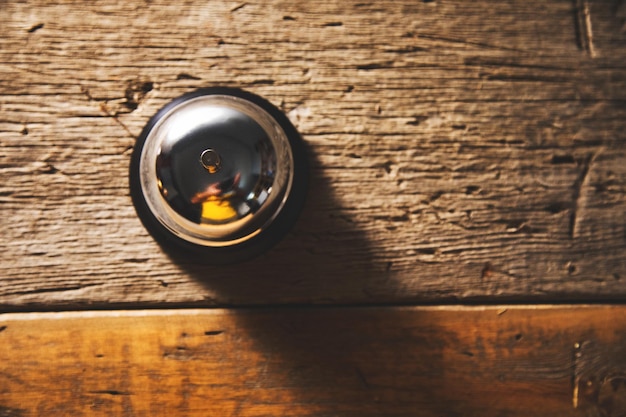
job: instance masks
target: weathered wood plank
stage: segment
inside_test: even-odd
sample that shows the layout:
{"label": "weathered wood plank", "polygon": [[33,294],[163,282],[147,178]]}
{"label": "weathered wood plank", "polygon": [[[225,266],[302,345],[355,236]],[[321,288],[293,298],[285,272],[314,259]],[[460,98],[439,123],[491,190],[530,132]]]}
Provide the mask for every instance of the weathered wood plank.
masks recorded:
{"label": "weathered wood plank", "polygon": [[[286,303],[379,303],[491,298],[524,300],[624,298],[626,289],[626,43],[624,2],[525,1],[479,2],[451,1],[265,1],[227,2],[101,1],[91,4],[47,0],[30,2],[4,1],[0,15],[0,184],[2,242],[0,246],[0,305],[9,308],[116,303],[197,303],[207,305]],[[150,116],[167,101],[191,89],[209,85],[239,86],[265,96],[289,113],[310,146],[314,178],[306,210],[293,233],[267,256],[244,265],[213,269],[172,261],[159,249],[137,220],[128,195],[127,170],[134,139]]]}
{"label": "weathered wood plank", "polygon": [[459,416],[623,416],[626,411],[626,306],[568,306],[562,307],[418,308],[383,308],[251,310],[185,310],[10,314],[0,315],[0,411],[12,416],[81,415],[155,416],[160,415],[195,416],[217,415],[258,416]]}

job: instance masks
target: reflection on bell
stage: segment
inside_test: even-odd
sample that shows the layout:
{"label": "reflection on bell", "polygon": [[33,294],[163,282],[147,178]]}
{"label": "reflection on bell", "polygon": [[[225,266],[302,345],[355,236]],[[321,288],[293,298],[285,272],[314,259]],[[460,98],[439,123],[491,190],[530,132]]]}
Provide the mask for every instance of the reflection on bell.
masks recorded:
{"label": "reflection on bell", "polygon": [[150,120],[137,141],[131,161],[130,179],[133,202],[143,223],[155,238],[169,248],[174,247],[213,263],[235,262],[257,255],[278,241],[295,222],[304,202],[308,177],[308,167],[303,143],[296,130],[283,113],[264,99],[242,90],[227,88],[207,88],[183,96],[169,103]]}
{"label": "reflection on bell", "polygon": [[[212,183],[204,190],[194,195],[191,199],[191,203],[196,204],[202,204],[201,223],[208,224],[212,224],[227,223],[235,219],[238,213],[232,206],[233,194],[224,191],[219,183]],[[232,182],[233,187],[238,186],[241,176],[238,172]],[[213,170],[208,172],[214,173],[217,171]],[[254,195],[249,195],[250,198],[254,198]]]}

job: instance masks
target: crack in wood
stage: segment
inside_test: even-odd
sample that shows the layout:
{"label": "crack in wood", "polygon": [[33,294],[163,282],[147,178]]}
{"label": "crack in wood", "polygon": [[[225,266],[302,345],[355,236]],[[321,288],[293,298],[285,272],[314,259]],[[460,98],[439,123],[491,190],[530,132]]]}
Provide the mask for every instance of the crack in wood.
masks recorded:
{"label": "crack in wood", "polygon": [[590,158],[588,156],[583,162],[582,168],[580,173],[574,184],[573,206],[570,216],[569,234],[571,239],[575,238],[577,233],[576,233],[578,221],[578,211],[580,207],[580,202],[582,191],[583,186],[587,178],[588,173],[589,169],[589,162]]}
{"label": "crack in wood", "polygon": [[247,3],[243,2],[245,3],[241,3],[230,9],[230,12],[233,13],[243,8],[249,4]]}
{"label": "crack in wood", "polygon": [[471,46],[488,49],[492,49],[506,51],[522,52],[520,49],[507,47],[499,45],[493,45],[488,43],[472,41],[468,39],[457,37],[443,36],[434,34],[426,33],[421,33],[407,32],[402,36],[409,38],[420,38],[435,41],[447,43],[466,45]]}
{"label": "crack in wood", "polygon": [[26,31],[29,33],[33,33],[40,29],[44,27],[44,24],[42,23],[40,23],[33,26],[29,29]]}
{"label": "crack in wood", "polygon": [[355,372],[358,379],[362,385],[365,389],[370,389],[371,387],[367,379],[361,369],[357,366],[355,366]]}
{"label": "crack in wood", "polygon": [[91,287],[98,286],[101,284],[84,284],[80,285],[71,285],[55,287],[43,288],[37,288],[29,290],[12,292],[11,295],[31,295],[48,293],[52,293],[73,291],[82,290]]}
{"label": "crack in wood", "polygon": [[122,127],[131,138],[136,139],[136,136],[132,134],[132,133],[125,124],[121,121],[116,113],[110,111],[106,104],[107,103],[101,103],[100,106],[101,111],[107,116],[111,118],[121,127]]}
{"label": "crack in wood", "polygon": [[150,91],[152,91],[154,87],[154,83],[150,81],[130,81],[124,95],[126,101],[122,104],[132,112],[137,109],[140,103]]}
{"label": "crack in wood", "polygon": [[0,406],[0,417],[22,417],[26,415],[26,410],[22,409],[8,407],[1,405]]}
{"label": "crack in wood", "polygon": [[[111,110],[107,104],[107,101],[103,99],[99,99],[91,95],[90,90],[84,87],[81,87],[81,91],[87,98],[91,102],[95,102],[99,104],[99,108],[102,113],[107,117],[112,119],[121,127],[125,130],[125,131],[131,138],[136,139],[136,137],[124,123],[119,119],[118,112]],[[125,93],[125,98],[126,100],[125,105],[129,108],[130,112],[135,110],[126,104],[129,103],[129,94],[131,94],[131,99],[133,90],[129,87]],[[154,84],[150,83],[146,83],[145,91],[144,94],[152,90]]]}
{"label": "crack in wood", "polygon": [[577,236],[577,231],[579,222],[578,219],[580,217],[579,213],[582,206],[582,198],[583,190],[588,184],[588,175],[592,164],[600,153],[601,149],[595,153],[588,155],[581,163],[582,166],[579,175],[574,184],[573,201],[572,211],[570,215],[569,230],[570,239],[575,239]]}
{"label": "crack in wood", "polygon": [[97,390],[95,391],[89,391],[90,394],[104,395],[117,396],[128,396],[133,394],[131,392],[115,390]]}
{"label": "crack in wood", "polygon": [[598,340],[585,340],[574,344],[573,358],[572,397],[572,405],[574,409],[581,408],[589,415],[612,417],[624,416],[626,412],[626,363],[622,345],[618,342],[609,344],[603,343]]}
{"label": "crack in wood", "polygon": [[593,59],[596,55],[593,40],[593,33],[592,29],[590,8],[588,0],[575,0],[575,26],[577,41],[579,48],[583,50]]}
{"label": "crack in wood", "polygon": [[577,363],[581,356],[581,352],[580,351],[582,343],[577,341],[574,345],[573,357],[574,369],[574,373],[572,379],[572,405],[574,409],[577,409],[579,404],[579,394],[580,376],[576,372],[575,368]]}

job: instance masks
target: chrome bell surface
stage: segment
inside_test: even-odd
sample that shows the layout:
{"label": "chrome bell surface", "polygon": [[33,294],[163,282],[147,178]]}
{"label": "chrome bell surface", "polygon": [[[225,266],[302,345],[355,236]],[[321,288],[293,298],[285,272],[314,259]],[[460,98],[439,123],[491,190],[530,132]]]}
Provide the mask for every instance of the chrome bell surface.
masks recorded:
{"label": "chrome bell surface", "polygon": [[297,132],[283,113],[262,98],[242,90],[226,88],[210,88],[196,91],[174,100],[152,118],[138,139],[131,162],[131,192],[136,209],[144,224],[159,242],[174,245],[180,249],[202,254],[219,263],[241,260],[260,253],[276,242],[294,222],[303,204],[308,172],[303,144]]}

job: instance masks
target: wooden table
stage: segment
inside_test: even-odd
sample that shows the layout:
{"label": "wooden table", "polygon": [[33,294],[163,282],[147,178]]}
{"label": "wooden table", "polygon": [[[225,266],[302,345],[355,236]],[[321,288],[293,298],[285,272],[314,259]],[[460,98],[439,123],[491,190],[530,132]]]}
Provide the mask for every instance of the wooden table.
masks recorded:
{"label": "wooden table", "polygon": [[[0,416],[86,415],[169,416],[625,416],[626,410],[626,2],[605,0],[505,1],[221,1],[107,0],[87,4],[62,0],[0,1],[0,228]],[[136,138],[148,119],[169,100],[197,88],[217,85],[243,88],[267,98],[291,117],[309,147],[312,179],[306,207],[293,231],[267,255],[239,265],[212,267],[167,256],[144,229],[134,211],[128,191],[128,164]]]}

